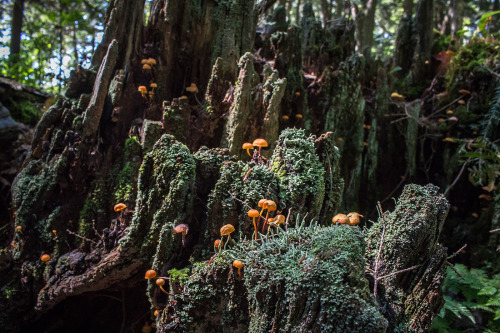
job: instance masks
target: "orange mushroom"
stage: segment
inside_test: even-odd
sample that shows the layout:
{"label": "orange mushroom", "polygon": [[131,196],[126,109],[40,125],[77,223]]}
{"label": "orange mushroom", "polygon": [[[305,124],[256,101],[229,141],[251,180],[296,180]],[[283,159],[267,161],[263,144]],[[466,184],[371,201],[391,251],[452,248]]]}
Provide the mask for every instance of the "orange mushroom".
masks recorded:
{"label": "orange mushroom", "polygon": [[148,59],[147,60],[147,65],[148,63],[151,67],[152,66],[156,65],[156,60],[154,58],[150,58]]}
{"label": "orange mushroom", "polygon": [[144,86],[140,86],[139,85],[138,90],[141,94],[144,99],[145,97],[145,96],[147,93],[147,88]]}
{"label": "orange mushroom", "polygon": [[154,270],[148,270],[145,274],[145,279],[152,279],[156,277],[156,271]]}
{"label": "orange mushroom", "polygon": [[283,115],[282,118],[283,121],[288,121],[289,120],[289,116],[287,115]]}
{"label": "orange mushroom", "polygon": [[237,268],[238,270],[239,277],[242,278],[241,269],[244,266],[242,261],[238,260],[236,260],[233,262],[233,266]]}
{"label": "orange mushroom", "polygon": [[115,212],[119,212],[124,211],[127,207],[126,205],[122,203],[119,203],[114,206],[114,210]]}
{"label": "orange mushroom", "polygon": [[154,315],[155,317],[159,315],[159,310],[155,310],[154,313]]}
{"label": "orange mushroom", "polygon": [[348,224],[349,222],[349,218],[344,214],[338,214],[332,218],[332,222],[336,224]]}
{"label": "orange mushroom", "polygon": [[49,254],[43,254],[40,259],[48,265],[48,262],[51,258]]}
{"label": "orange mushroom", "polygon": [[266,215],[266,217],[263,225],[262,232],[263,234],[265,229],[265,228],[269,215],[270,212],[272,211],[276,211],[277,207],[276,203],[275,202],[271,200],[267,200],[265,204],[268,211]]}
{"label": "orange mushroom", "polygon": [[250,143],[247,142],[242,145],[242,149],[246,149],[249,156],[252,157],[252,156],[249,152],[250,149],[253,149],[253,145]]}
{"label": "orange mushroom", "polygon": [[302,114],[297,114],[294,116],[298,119],[302,119],[303,118]]}
{"label": "orange mushroom", "polygon": [[151,83],[150,86],[152,88],[152,92],[154,93],[154,89],[157,88],[157,84],[155,83]]}
{"label": "orange mushroom", "polygon": [[258,211],[254,209],[252,209],[248,211],[248,216],[253,218],[253,223],[255,231],[255,240],[257,240],[257,227],[255,222],[255,218],[259,216],[260,215]]}
{"label": "orange mushroom", "polygon": [[188,232],[189,231],[189,227],[185,224],[178,224],[173,230],[174,233],[181,233],[182,237],[182,246],[185,246],[185,236]]}
{"label": "orange mushroom", "polygon": [[171,295],[170,293],[166,292],[164,288],[163,287],[164,283],[165,285],[165,280],[162,278],[158,278],[156,281],[156,285],[160,287],[160,288],[165,294],[170,295]]}
{"label": "orange mushroom", "polygon": [[228,241],[231,241],[231,237],[230,234],[235,231],[235,229],[231,224],[227,224],[223,226],[222,226],[220,230],[221,236],[228,236]]}
{"label": "orange mushroom", "polygon": [[220,248],[223,246],[223,242],[219,239],[218,239],[214,241],[214,249],[216,253],[218,249],[220,252]]}
{"label": "orange mushroom", "polygon": [[22,226],[17,226],[16,229],[20,234],[24,234],[22,232]]}
{"label": "orange mushroom", "polygon": [[142,69],[145,70],[151,70],[151,66],[150,65],[146,63],[145,65],[144,63]]}
{"label": "orange mushroom", "polygon": [[262,146],[263,148],[268,147],[268,144],[266,140],[259,138],[255,140],[254,139],[253,146],[259,147],[259,154],[260,156]]}
{"label": "orange mushroom", "polygon": [[199,91],[196,84],[192,82],[190,86],[186,88],[186,91],[194,93],[198,93]]}
{"label": "orange mushroom", "polygon": [[349,220],[349,225],[353,226],[358,224],[360,222],[359,217],[364,217],[364,216],[360,214],[355,212],[352,212],[348,214],[347,217]]}

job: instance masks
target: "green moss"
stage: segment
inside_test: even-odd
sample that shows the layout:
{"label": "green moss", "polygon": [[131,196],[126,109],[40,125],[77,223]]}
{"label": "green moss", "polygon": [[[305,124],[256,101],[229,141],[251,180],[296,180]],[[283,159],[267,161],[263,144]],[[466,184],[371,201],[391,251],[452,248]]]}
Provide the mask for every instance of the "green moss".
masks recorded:
{"label": "green moss", "polygon": [[271,159],[271,169],[277,176],[279,180],[279,196],[281,205],[290,209],[295,213],[303,214],[308,213],[309,218],[317,218],[323,203],[325,187],[324,180],[324,175],[325,171],[315,150],[314,143],[314,138],[311,136],[306,136],[304,130],[286,129],[280,135],[277,146]]}
{"label": "green moss", "polygon": [[[186,292],[180,296],[174,320],[181,325],[184,332],[221,330],[225,332],[234,329],[251,332],[295,332],[312,331],[335,332],[384,332],[388,324],[378,311],[368,288],[368,282],[364,276],[364,242],[359,227],[339,226],[321,227],[314,224],[309,226],[300,225],[285,232],[281,230],[275,237],[267,239],[260,243],[243,241],[224,251],[209,265],[196,265],[185,286]],[[243,261],[242,279],[232,264],[235,259]]]}
{"label": "green moss", "polygon": [[[91,191],[86,199],[79,216],[79,225],[78,234],[91,239],[93,235],[91,234],[92,228],[92,221],[97,219],[99,215],[105,214],[108,203],[108,192],[106,188],[106,181],[100,177],[93,181],[91,185],[92,190]],[[84,241],[80,238],[76,238],[75,240],[78,244],[82,244]]]}
{"label": "green moss", "polygon": [[141,145],[135,136],[126,140],[122,156],[115,164],[112,174],[114,188],[113,190],[114,204],[122,202],[126,204],[127,206],[132,207],[135,201],[137,192],[136,190],[137,182],[137,176],[141,162]]}
{"label": "green moss", "polygon": [[188,268],[177,270],[179,269],[173,269],[168,272],[169,277],[171,283],[178,283],[181,285],[183,285],[188,281],[189,277],[189,273],[190,269]]}

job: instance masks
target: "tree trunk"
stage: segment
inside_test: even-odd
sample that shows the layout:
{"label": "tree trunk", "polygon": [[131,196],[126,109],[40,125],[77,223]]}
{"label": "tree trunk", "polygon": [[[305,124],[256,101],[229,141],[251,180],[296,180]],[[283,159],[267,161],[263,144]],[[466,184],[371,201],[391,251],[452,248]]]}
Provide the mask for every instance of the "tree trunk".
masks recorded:
{"label": "tree trunk", "polygon": [[352,3],[353,13],[353,17],[356,24],[357,48],[360,52],[370,54],[373,41],[373,35],[375,24],[375,13],[377,4],[377,0],[365,0],[361,8],[359,8],[356,4]]}
{"label": "tree trunk", "polygon": [[11,25],[11,33],[10,52],[10,56],[12,57],[20,53],[20,48],[22,28],[23,22],[24,4],[24,0],[15,0],[13,6]]}

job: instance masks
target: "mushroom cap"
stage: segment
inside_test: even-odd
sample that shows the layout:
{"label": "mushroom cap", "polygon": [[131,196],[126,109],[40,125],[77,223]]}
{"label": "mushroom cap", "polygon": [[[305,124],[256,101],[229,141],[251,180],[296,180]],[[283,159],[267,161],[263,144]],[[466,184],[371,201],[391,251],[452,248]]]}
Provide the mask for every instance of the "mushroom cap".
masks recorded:
{"label": "mushroom cap", "polygon": [[449,120],[447,121],[452,122],[457,122],[458,120],[458,118],[454,116],[451,117],[447,119]]}
{"label": "mushroom cap", "polygon": [[254,209],[252,209],[248,211],[248,216],[254,218],[259,216],[260,215],[258,211]]}
{"label": "mushroom cap", "polygon": [[398,92],[395,92],[391,93],[391,94],[390,98],[397,101],[402,101],[404,100],[404,96],[397,93]]}
{"label": "mushroom cap", "polygon": [[233,266],[240,269],[243,268],[244,265],[242,261],[238,260],[234,260],[236,261],[233,261]]}
{"label": "mushroom cap", "polygon": [[302,119],[303,118],[302,114],[296,114],[295,117],[299,119]]}
{"label": "mushroom cap", "polygon": [[464,89],[460,89],[459,92],[461,94],[470,94],[470,91]]}
{"label": "mushroom cap", "polygon": [[263,209],[267,209],[267,204],[266,206],[267,199],[260,199],[258,203],[258,207],[262,207]]}
{"label": "mushroom cap", "polygon": [[159,314],[159,310],[155,310],[154,312],[154,316],[158,316]]}
{"label": "mushroom cap", "polygon": [[225,224],[227,225],[222,226],[220,230],[221,236],[224,236],[229,235],[236,230],[235,229],[231,224]]}
{"label": "mushroom cap", "polygon": [[114,206],[114,210],[115,212],[119,212],[124,210],[128,207],[126,205],[122,203],[119,203]]}
{"label": "mushroom cap", "polygon": [[295,96],[298,96],[296,97],[300,96],[300,92],[297,91],[295,94]]}
{"label": "mushroom cap", "polygon": [[242,145],[242,149],[253,149],[253,145],[251,143],[247,142]]}
{"label": "mushroom cap", "polygon": [[161,278],[158,278],[156,281],[156,285],[161,286],[163,286],[165,284],[165,280]]}
{"label": "mushroom cap", "polygon": [[139,86],[138,89],[139,92],[143,93],[147,92],[147,88],[144,86]]}
{"label": "mushroom cap", "polygon": [[149,60],[150,59],[142,59],[141,62],[141,64],[148,64]]}
{"label": "mushroom cap", "polygon": [[458,101],[459,104],[464,105],[467,103],[465,101],[461,99],[461,100]]}
{"label": "mushroom cap", "polygon": [[147,70],[151,70],[151,66],[150,65],[146,63],[146,64],[143,65],[142,69]]}
{"label": "mushroom cap", "polygon": [[188,225],[184,224],[178,224],[173,230],[174,233],[180,233],[184,234],[184,235],[188,233],[189,229]]}
{"label": "mushroom cap", "polygon": [[197,92],[199,91],[196,84],[195,83],[191,83],[191,86],[187,87],[186,90],[186,91],[195,93],[199,93]]}
{"label": "mushroom cap", "polygon": [[17,226],[16,229],[18,230],[22,230],[22,226]]}
{"label": "mushroom cap", "polygon": [[338,214],[332,218],[332,222],[335,223],[343,224],[347,224],[349,223],[349,219],[348,219],[347,215],[343,214]]}
{"label": "mushroom cap", "polygon": [[267,203],[266,201],[268,211],[276,211],[277,207],[277,206],[275,202],[271,200],[267,200]]}
{"label": "mushroom cap", "polygon": [[51,257],[49,257],[51,256],[47,254],[43,254],[40,259],[41,259],[41,261],[45,262],[49,261]]}
{"label": "mushroom cap", "polygon": [[253,146],[262,147],[268,147],[268,144],[266,140],[259,138],[253,141]]}
{"label": "mushroom cap", "polygon": [[277,215],[274,220],[274,223],[278,225],[284,224],[286,219],[285,218],[283,215]]}
{"label": "mushroom cap", "polygon": [[215,247],[219,247],[219,245],[222,246],[223,244],[220,239],[218,239],[214,241],[214,245]]}
{"label": "mushroom cap", "polygon": [[189,98],[188,97],[184,95],[183,94],[180,98],[181,100],[185,100]]}
{"label": "mushroom cap", "polygon": [[148,270],[145,274],[145,279],[152,279],[156,277],[156,271],[154,270]]}
{"label": "mushroom cap", "polygon": [[446,113],[448,115],[452,115],[453,114],[453,110],[447,110]]}
{"label": "mushroom cap", "polygon": [[360,214],[355,212],[352,212],[348,214],[347,217],[349,220],[349,225],[356,225],[360,222],[359,218],[364,216]]}
{"label": "mushroom cap", "polygon": [[289,120],[289,116],[287,115],[283,115],[282,118],[284,120]]}
{"label": "mushroom cap", "polygon": [[156,60],[153,58],[149,58],[148,60],[147,58],[147,63],[150,65],[156,65]]}
{"label": "mushroom cap", "polygon": [[152,88],[157,88],[157,84],[155,83],[151,83],[150,86]]}

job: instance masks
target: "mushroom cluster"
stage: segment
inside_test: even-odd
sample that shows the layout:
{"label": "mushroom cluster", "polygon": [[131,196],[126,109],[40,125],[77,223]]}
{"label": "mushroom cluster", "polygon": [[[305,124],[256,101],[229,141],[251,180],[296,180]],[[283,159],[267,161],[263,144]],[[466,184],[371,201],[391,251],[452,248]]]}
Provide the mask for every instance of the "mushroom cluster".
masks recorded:
{"label": "mushroom cluster", "polygon": [[332,218],[332,222],[335,224],[345,224],[353,226],[358,224],[360,221],[359,217],[364,217],[364,216],[360,214],[355,212],[352,212],[347,215],[343,214],[338,214]]}
{"label": "mushroom cluster", "polygon": [[149,58],[147,59],[143,59],[141,60],[142,68],[150,78],[151,80],[149,86],[151,89],[148,93],[148,88],[144,85],[139,86],[137,91],[141,93],[141,97],[145,99],[146,101],[152,99],[154,95],[154,89],[158,87],[157,83],[154,82],[154,66],[155,68],[157,61],[153,58]]}
{"label": "mushroom cluster", "polygon": [[254,147],[258,147],[259,149],[259,158],[261,155],[261,149],[264,148],[268,147],[268,144],[266,140],[261,138],[259,138],[255,140],[254,139],[253,143],[248,143],[250,142],[243,143],[242,148],[242,149],[246,150],[248,155],[251,157],[253,157],[252,156],[249,151],[250,149],[254,149]]}

